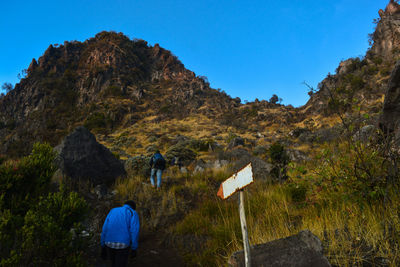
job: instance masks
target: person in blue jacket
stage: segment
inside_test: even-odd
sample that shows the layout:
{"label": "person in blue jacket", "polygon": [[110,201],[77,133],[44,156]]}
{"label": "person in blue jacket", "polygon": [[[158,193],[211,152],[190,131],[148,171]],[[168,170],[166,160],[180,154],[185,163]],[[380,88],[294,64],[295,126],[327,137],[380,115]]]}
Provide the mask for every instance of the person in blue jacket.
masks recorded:
{"label": "person in blue jacket", "polygon": [[135,201],[129,200],[121,207],[113,208],[107,216],[103,225],[101,236],[101,244],[102,250],[101,257],[106,260],[108,255],[112,262],[112,266],[126,266],[127,264],[129,255],[136,258],[136,251],[138,247],[138,241],[140,224],[138,215],[136,211],[135,212],[136,206]]}

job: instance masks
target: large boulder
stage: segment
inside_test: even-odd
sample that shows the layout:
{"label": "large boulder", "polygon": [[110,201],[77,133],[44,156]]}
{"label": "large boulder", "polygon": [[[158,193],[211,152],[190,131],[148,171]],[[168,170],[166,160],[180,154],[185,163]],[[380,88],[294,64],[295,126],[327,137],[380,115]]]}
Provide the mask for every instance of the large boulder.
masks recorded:
{"label": "large boulder", "polygon": [[252,163],[252,167],[253,171],[254,179],[260,180],[264,180],[270,178],[270,173],[273,167],[270,163],[266,162],[260,158],[252,155],[246,150],[241,148],[238,148],[231,151],[228,151],[225,156],[230,162],[233,162],[233,170],[236,171],[247,165],[250,161]]}
{"label": "large boulder", "polygon": [[400,61],[398,61],[391,75],[385,97],[382,116],[380,118],[379,124],[384,133],[388,134],[389,133],[393,133],[398,141],[400,137]]}
{"label": "large boulder", "polygon": [[94,135],[84,127],[80,126],[74,130],[71,134],[65,137],[61,144],[54,148],[58,153],[56,160],[57,165],[63,174],[75,180],[88,180],[95,185],[112,183],[117,177],[122,176],[126,174],[122,163],[104,146],[98,143]]}
{"label": "large boulder", "polygon": [[[252,246],[250,247],[251,262],[252,266],[256,266],[260,267],[267,266],[281,267],[285,266],[300,267],[327,267],[331,265],[323,254],[323,249],[320,240],[308,230],[305,230],[296,235],[272,241],[264,244]],[[244,255],[244,251],[239,251],[234,253],[229,260],[229,265],[233,267],[245,267]]]}

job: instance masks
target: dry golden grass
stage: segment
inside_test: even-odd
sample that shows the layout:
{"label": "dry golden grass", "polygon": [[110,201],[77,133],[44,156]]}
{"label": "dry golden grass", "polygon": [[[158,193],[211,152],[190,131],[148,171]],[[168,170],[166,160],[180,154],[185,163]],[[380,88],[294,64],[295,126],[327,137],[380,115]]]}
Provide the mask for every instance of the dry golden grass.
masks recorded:
{"label": "dry golden grass", "polygon": [[[364,263],[373,261],[380,257],[385,258],[389,266],[398,266],[400,253],[393,242],[400,243],[400,237],[393,234],[391,240],[386,239],[389,227],[400,230],[397,202],[385,207],[378,204],[362,209],[356,207],[350,203],[343,202],[321,208],[309,204],[301,205],[292,201],[284,186],[267,184],[262,182],[251,185],[246,195],[246,214],[250,241],[252,245],[259,244],[296,234],[303,229],[309,229],[322,240],[325,247],[325,253],[331,263],[337,266],[360,266]],[[209,200],[195,211],[187,215],[183,221],[177,225],[174,231],[179,234],[203,235],[209,238],[200,253],[190,253],[191,264],[195,265],[196,262],[209,263],[202,266],[221,266],[225,264],[232,253],[242,249],[242,244],[237,203],[233,200],[223,201],[215,198]],[[208,257],[214,258],[213,262],[209,262]]]}
{"label": "dry golden grass", "polygon": [[[384,263],[390,266],[398,266],[400,262],[400,253],[398,249],[400,242],[400,223],[398,203],[400,199],[395,193],[391,193],[391,201],[385,204],[364,202],[357,204],[344,198],[330,197],[317,192],[307,192],[314,197],[300,202],[294,199],[288,185],[274,185],[264,181],[257,181],[246,189],[246,211],[249,234],[251,244],[258,244],[295,234],[304,229],[309,229],[322,240],[326,255],[332,264],[338,266],[360,266],[364,263],[379,264]],[[228,167],[220,170],[209,169],[203,172],[182,174],[172,167],[164,173],[165,185],[164,190],[156,191],[150,187],[148,178],[134,177],[118,181],[115,186],[119,200],[133,198],[138,202],[138,206],[147,208],[152,216],[144,218],[146,227],[152,228],[162,225],[168,225],[169,233],[175,236],[181,251],[188,265],[197,266],[220,266],[225,265],[229,256],[235,251],[243,249],[237,203],[235,196],[228,200],[220,200],[216,196],[219,184],[231,175]],[[193,244],[179,243],[180,236],[191,236]],[[200,156],[208,160],[210,155],[205,153]],[[141,130],[149,130],[152,126],[143,126]],[[189,120],[182,124],[190,127]],[[310,150],[309,146],[303,149]],[[307,184],[307,180],[302,181]],[[198,250],[190,249],[194,247]]]}

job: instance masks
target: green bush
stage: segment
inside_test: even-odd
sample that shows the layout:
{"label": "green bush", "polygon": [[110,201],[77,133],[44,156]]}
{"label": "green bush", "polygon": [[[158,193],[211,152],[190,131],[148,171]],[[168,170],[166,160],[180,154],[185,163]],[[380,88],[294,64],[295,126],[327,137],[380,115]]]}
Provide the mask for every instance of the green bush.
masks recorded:
{"label": "green bush", "polygon": [[177,145],[171,146],[165,154],[165,159],[166,157],[167,162],[169,162],[175,157],[179,157],[183,164],[186,165],[195,160],[197,155],[196,154],[193,150],[185,146],[185,143],[178,143]]}
{"label": "green bush", "polygon": [[188,146],[190,148],[194,150],[195,151],[208,151],[209,146],[211,141],[213,140],[203,140],[193,139],[189,141]]}
{"label": "green bush", "polygon": [[277,142],[275,142],[275,143],[271,145],[268,151],[269,160],[273,165],[273,167],[271,171],[272,176],[276,179],[281,182],[287,178],[286,172],[287,168],[287,166],[290,160],[285,148],[281,143]]}
{"label": "green bush", "polygon": [[75,193],[68,193],[64,189],[60,192],[50,193],[50,181],[56,169],[53,165],[55,154],[49,144],[35,143],[30,155],[18,161],[3,163],[0,168],[0,266],[70,266],[82,265],[81,257],[84,244],[81,237],[72,236],[71,229],[75,228],[80,233],[81,227],[79,223],[84,217],[87,211],[86,202]]}
{"label": "green bush", "polygon": [[234,139],[239,136],[232,132],[229,132],[228,137],[227,135],[225,142],[226,140],[227,145],[228,144]]}
{"label": "green bush", "polygon": [[138,175],[142,177],[149,177],[150,175],[150,167],[149,163],[151,158],[146,156],[142,155],[141,156],[137,156],[128,158],[125,162],[125,168],[130,175]]}
{"label": "green bush", "polygon": [[287,190],[292,200],[293,201],[297,203],[303,202],[306,200],[307,188],[307,187],[301,184],[294,184],[292,183],[287,185]]}
{"label": "green bush", "polygon": [[56,170],[52,163],[55,157],[55,154],[50,145],[37,143],[33,145],[32,153],[18,162],[13,164],[9,163],[5,163],[0,166],[0,194],[1,198],[0,206],[1,210],[6,209],[10,209],[14,212],[22,213],[26,212],[28,206],[29,206],[31,199],[37,199],[39,195],[48,192],[49,183],[52,176]]}
{"label": "green bush", "polygon": [[86,202],[74,192],[68,193],[63,189],[61,192],[51,193],[46,197],[41,197],[38,204],[32,207],[25,216],[24,221],[24,225],[22,228],[22,240],[21,261],[24,265],[32,262],[36,266],[73,266],[82,265],[83,261],[82,256],[86,240],[81,236],[82,230],[82,226],[79,222],[83,221],[88,210]]}
{"label": "green bush", "polygon": [[106,119],[104,114],[102,113],[96,113],[98,112],[94,113],[87,118],[84,124],[85,127],[90,130],[97,130],[106,128],[107,124],[106,123]]}

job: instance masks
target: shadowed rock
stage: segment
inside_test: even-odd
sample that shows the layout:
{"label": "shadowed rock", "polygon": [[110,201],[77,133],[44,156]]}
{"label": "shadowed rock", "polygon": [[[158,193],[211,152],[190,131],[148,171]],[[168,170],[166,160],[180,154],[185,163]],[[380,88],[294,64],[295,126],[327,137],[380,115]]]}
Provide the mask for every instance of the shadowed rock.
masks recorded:
{"label": "shadowed rock", "polygon": [[[323,250],[320,240],[308,230],[305,230],[296,235],[272,241],[268,243],[257,245],[251,247],[251,265],[261,267],[271,266],[278,267],[282,266],[303,267],[320,267],[331,266],[327,259],[322,255]],[[229,258],[229,265],[233,267],[244,267],[244,251],[237,251]]]}
{"label": "shadowed rock", "polygon": [[97,142],[95,136],[84,127],[80,126],[74,130],[71,134],[64,138],[61,144],[54,149],[58,152],[56,163],[64,175],[76,180],[80,179],[84,180],[88,180],[95,185],[112,183],[116,178],[125,174],[125,171],[122,163],[104,146]]}
{"label": "shadowed rock", "polygon": [[265,162],[265,161],[258,157],[253,156],[246,150],[241,148],[237,148],[226,153],[225,155],[230,162],[233,162],[233,171],[237,171],[248,164],[250,162],[252,163],[253,173],[254,179],[259,180],[267,179],[270,177],[270,173],[273,167],[270,163]]}
{"label": "shadowed rock", "polygon": [[385,97],[383,108],[383,112],[379,122],[380,127],[384,133],[393,133],[398,141],[400,137],[400,75],[400,61],[398,61],[391,75]]}

